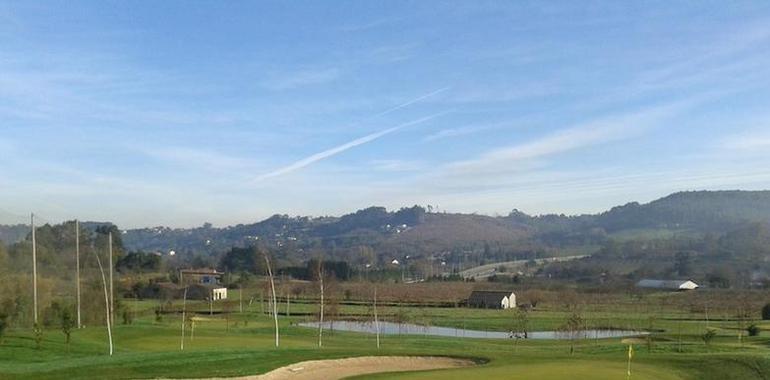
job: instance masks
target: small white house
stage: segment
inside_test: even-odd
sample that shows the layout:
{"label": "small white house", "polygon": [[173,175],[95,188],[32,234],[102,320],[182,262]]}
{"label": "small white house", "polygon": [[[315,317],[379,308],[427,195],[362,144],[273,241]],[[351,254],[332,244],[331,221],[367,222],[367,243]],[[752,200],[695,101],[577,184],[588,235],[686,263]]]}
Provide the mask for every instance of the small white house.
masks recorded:
{"label": "small white house", "polygon": [[225,287],[220,287],[218,288],[212,288],[211,293],[213,301],[214,300],[222,300],[227,299],[227,288]]}
{"label": "small white house", "polygon": [[666,290],[681,291],[685,291],[694,290],[700,287],[699,285],[690,280],[667,280],[645,279],[641,279],[635,286],[639,288],[654,289]]}
{"label": "small white house", "polygon": [[516,300],[516,296],[513,292],[501,291],[473,291],[468,299],[468,307],[502,309],[516,308],[517,305]]}

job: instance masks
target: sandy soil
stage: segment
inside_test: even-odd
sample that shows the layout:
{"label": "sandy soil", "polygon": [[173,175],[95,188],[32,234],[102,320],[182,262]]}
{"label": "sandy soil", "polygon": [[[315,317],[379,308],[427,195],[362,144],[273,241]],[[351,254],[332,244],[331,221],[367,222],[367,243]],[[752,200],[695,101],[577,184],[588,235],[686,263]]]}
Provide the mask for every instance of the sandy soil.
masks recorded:
{"label": "sandy soil", "polygon": [[415,371],[437,369],[455,368],[473,365],[474,361],[444,357],[426,357],[384,356],[380,357],[371,356],[329,360],[316,360],[301,362],[280,368],[262,375],[258,375],[233,378],[224,378],[220,380],[335,380],[353,376],[368,374],[388,372]]}

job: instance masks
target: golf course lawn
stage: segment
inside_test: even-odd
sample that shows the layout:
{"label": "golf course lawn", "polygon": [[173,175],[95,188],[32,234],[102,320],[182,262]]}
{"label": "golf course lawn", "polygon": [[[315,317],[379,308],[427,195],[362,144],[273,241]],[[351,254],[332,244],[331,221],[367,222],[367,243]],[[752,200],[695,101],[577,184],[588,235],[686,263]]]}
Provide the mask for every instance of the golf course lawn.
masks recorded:
{"label": "golf course lawn", "polygon": [[[314,319],[309,314],[280,317],[280,348],[275,347],[273,320],[257,308],[226,316],[197,313],[194,332],[186,325],[184,350],[181,349],[181,314],[165,314],[158,322],[151,313],[140,313],[132,324],[118,324],[114,329],[114,356],[108,356],[106,327],[95,325],[73,331],[69,348],[64,342],[64,334],[54,326],[45,330],[38,348],[30,328],[18,327],[8,330],[0,346],[0,379],[86,379],[195,378],[253,375],[302,361],[363,356],[445,356],[474,359],[479,365],[465,368],[408,373],[385,373],[365,377],[388,379],[452,379],[495,378],[519,379],[625,379],[628,360],[628,343],[634,344],[635,353],[632,363],[632,379],[763,379],[770,376],[769,335],[763,332],[758,336],[737,338],[737,322],[726,321],[710,322],[717,335],[707,346],[701,336],[706,329],[699,319],[658,319],[651,339],[625,340],[621,339],[543,340],[481,339],[414,335],[386,335],[381,337],[381,348],[377,348],[375,335],[332,331],[324,332],[323,348],[318,348],[318,330],[300,327],[296,323]],[[414,309],[406,311],[435,325],[467,325],[499,331],[511,314],[506,311],[442,308]],[[644,325],[646,317],[629,313],[604,311],[599,314],[585,314],[589,324],[594,317],[602,324],[612,321],[620,327]],[[565,313],[543,310],[530,312],[533,329],[553,326]],[[295,310],[312,309],[309,305],[297,305]],[[343,312],[358,313],[353,305]],[[389,315],[389,308],[383,308],[383,315]]]}

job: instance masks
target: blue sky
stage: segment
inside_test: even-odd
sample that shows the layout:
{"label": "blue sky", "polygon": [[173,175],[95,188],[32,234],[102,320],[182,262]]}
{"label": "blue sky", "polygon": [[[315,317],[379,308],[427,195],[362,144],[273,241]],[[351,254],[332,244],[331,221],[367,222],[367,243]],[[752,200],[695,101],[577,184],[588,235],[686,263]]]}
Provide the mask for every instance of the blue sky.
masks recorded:
{"label": "blue sky", "polygon": [[485,2],[381,1],[299,2],[108,1],[14,2],[0,2],[0,223],[22,222],[31,210],[51,223],[70,218],[114,221],[123,227],[247,223],[275,214],[336,215],[371,205],[394,208],[416,204],[436,206],[441,211],[506,214],[514,207],[533,214],[597,212],[629,201],[648,201],[681,189],[770,189],[770,5],[766,2]]}

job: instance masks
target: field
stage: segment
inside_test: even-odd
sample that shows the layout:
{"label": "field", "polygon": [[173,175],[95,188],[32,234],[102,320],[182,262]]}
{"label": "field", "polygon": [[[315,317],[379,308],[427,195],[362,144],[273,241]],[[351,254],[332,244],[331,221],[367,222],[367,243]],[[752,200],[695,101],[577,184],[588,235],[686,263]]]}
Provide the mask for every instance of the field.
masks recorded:
{"label": "field", "polygon": [[[283,302],[279,311],[281,345],[275,349],[271,316],[261,312],[268,307],[257,300],[245,305],[244,313],[238,313],[238,291],[232,291],[229,304],[214,304],[213,315],[209,315],[209,304],[199,301],[188,303],[188,309],[197,311],[193,337],[188,326],[183,352],[180,348],[181,317],[178,302],[168,305],[159,322],[153,312],[158,301],[124,301],[138,315],[131,325],[119,322],[114,331],[115,355],[108,357],[105,326],[91,326],[75,331],[70,346],[65,345],[63,332],[54,328],[45,330],[39,349],[30,328],[15,328],[8,331],[0,347],[0,378],[16,379],[151,378],[187,378],[260,374],[288,364],[306,360],[372,355],[440,355],[475,359],[480,364],[469,368],[411,373],[381,374],[374,378],[433,379],[503,378],[512,379],[621,379],[626,377],[628,345],[620,339],[586,339],[573,341],[496,340],[397,335],[382,336],[382,347],[377,350],[374,335],[333,331],[325,332],[323,349],[317,348],[317,330],[296,326],[298,322],[314,320],[316,305],[309,301],[292,303],[288,317]],[[711,298],[705,293],[696,295],[674,294],[650,294],[641,299],[628,295],[592,296],[576,310],[586,327],[648,329],[654,332],[649,340],[642,338],[633,341],[635,352],[632,364],[633,379],[763,379],[770,376],[770,362],[767,358],[770,333],[762,332],[756,337],[738,336],[748,324],[755,323],[763,327],[755,313],[748,317],[736,318],[730,309],[699,310],[702,300]],[[377,309],[383,319],[406,321],[413,323],[502,331],[509,330],[514,311],[408,306],[388,302]],[[558,329],[570,314],[557,299],[547,298],[528,315],[531,331]],[[336,319],[366,319],[371,311],[370,305],[342,302],[337,306]],[[716,337],[707,345],[701,337],[709,329],[716,331]]]}

